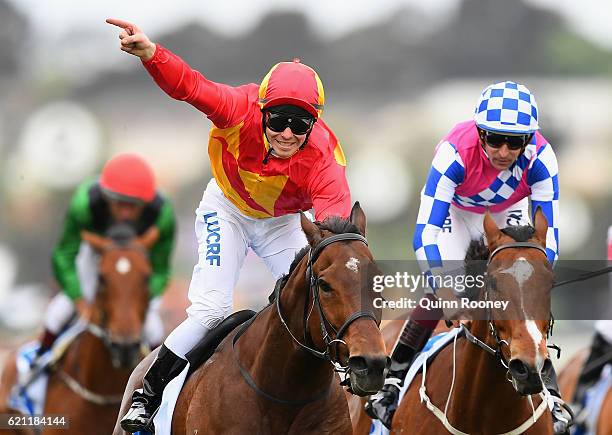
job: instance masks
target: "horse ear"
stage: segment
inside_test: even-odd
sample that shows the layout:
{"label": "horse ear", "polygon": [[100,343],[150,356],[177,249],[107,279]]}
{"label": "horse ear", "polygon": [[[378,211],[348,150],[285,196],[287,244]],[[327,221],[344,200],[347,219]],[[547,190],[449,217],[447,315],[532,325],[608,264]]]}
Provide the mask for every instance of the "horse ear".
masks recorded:
{"label": "horse ear", "polygon": [[113,242],[109,239],[104,237],[85,230],[81,231],[81,239],[91,245],[93,249],[99,252],[103,251]]}
{"label": "horse ear", "polygon": [[543,212],[541,207],[538,207],[535,214],[534,218],[535,228],[535,233],[536,237],[545,248],[546,242],[548,227],[548,222],[546,217]]}
{"label": "horse ear", "polygon": [[322,238],[323,236],[318,226],[313,223],[302,211],[300,214],[301,226],[305,234],[309,244],[314,247]]}
{"label": "horse ear", "polygon": [[502,233],[495,222],[491,215],[489,211],[487,210],[484,217],[483,225],[489,248],[491,249],[492,246],[496,245],[498,239],[501,237]]}
{"label": "horse ear", "polygon": [[365,236],[366,234],[366,218],[365,214],[360,206],[359,201],[356,201],[351,211],[350,216],[350,222],[354,224],[362,235]]}
{"label": "horse ear", "polygon": [[134,242],[142,246],[148,251],[158,240],[160,235],[159,229],[155,226],[150,227],[147,231]]}

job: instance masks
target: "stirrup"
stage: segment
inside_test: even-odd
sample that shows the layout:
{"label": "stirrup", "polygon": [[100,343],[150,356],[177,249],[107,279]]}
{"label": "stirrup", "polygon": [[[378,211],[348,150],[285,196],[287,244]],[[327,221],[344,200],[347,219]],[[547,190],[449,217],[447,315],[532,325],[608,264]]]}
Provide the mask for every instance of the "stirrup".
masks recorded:
{"label": "stirrup", "polygon": [[[137,403],[133,403],[128,411],[123,417],[120,422],[122,429],[129,433],[133,433],[142,432],[154,434],[155,433],[154,424],[153,420],[159,409],[159,407],[156,408],[154,412],[152,412],[146,421],[142,416],[135,416],[130,418],[130,412],[136,412],[140,407],[137,408],[133,406]],[[144,408],[143,412],[146,412],[145,404],[141,404],[141,407]],[[142,421],[138,421],[139,417]]]}

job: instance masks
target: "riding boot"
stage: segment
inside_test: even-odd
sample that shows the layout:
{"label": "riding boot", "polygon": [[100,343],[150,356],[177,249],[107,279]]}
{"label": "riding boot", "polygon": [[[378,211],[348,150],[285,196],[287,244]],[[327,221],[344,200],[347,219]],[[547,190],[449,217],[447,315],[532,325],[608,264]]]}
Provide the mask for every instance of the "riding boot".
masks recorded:
{"label": "riding boot", "polygon": [[588,388],[594,384],[599,379],[602,370],[604,366],[612,361],[612,346],[600,333],[596,333],[592,342],[589,355],[583,366],[582,370],[578,378],[573,403],[579,406],[584,406],[584,401]]}
{"label": "riding boot", "polygon": [[542,373],[542,379],[545,387],[548,391],[550,393],[553,404],[551,412],[553,421],[553,429],[555,435],[570,435],[569,429],[573,424],[574,414],[570,407],[561,398],[557,381],[557,376],[552,364],[549,360],[544,366]]}
{"label": "riding boot", "polygon": [[380,420],[384,426],[390,429],[393,416],[398,406],[399,396],[406,374],[414,358],[424,347],[432,333],[432,329],[428,328],[421,323],[410,319],[406,323],[402,332],[392,352],[391,359],[391,364],[385,380],[384,385],[381,390],[370,398],[365,406],[365,411],[371,418]]}
{"label": "riding boot", "polygon": [[169,382],[182,372],[186,365],[187,361],[176,355],[163,344],[157,357],[143,378],[143,388],[135,390],[132,396],[132,405],[126,414],[121,420],[121,426],[126,432],[133,433],[140,431],[151,431],[152,425],[152,419],[160,405],[164,388]]}

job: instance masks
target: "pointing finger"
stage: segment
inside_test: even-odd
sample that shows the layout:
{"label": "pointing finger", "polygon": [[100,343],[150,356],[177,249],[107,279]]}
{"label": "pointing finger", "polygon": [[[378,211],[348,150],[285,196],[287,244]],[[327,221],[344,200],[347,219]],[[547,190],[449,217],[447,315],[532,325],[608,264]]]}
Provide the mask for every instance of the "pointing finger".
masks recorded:
{"label": "pointing finger", "polygon": [[125,29],[127,29],[133,26],[132,23],[123,20],[111,18],[107,18],[109,19],[106,19],[106,23]]}

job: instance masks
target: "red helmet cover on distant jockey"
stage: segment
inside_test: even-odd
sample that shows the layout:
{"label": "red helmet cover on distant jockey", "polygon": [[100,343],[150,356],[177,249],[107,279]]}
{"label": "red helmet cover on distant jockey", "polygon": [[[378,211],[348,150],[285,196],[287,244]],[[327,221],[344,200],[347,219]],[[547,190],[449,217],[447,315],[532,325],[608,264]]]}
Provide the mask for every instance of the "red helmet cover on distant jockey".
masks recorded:
{"label": "red helmet cover on distant jockey", "polygon": [[272,67],[261,83],[259,91],[259,102],[262,109],[285,104],[294,105],[303,108],[317,118],[322,114],[325,99],[323,85],[317,73],[310,67],[296,59],[292,62],[281,62]]}
{"label": "red helmet cover on distant jockey", "polygon": [[121,154],[114,157],[107,162],[103,168],[99,183],[102,189],[113,198],[128,201],[149,202],[154,199],[156,192],[156,184],[154,174],[152,169],[146,161],[139,156],[134,154]]}

